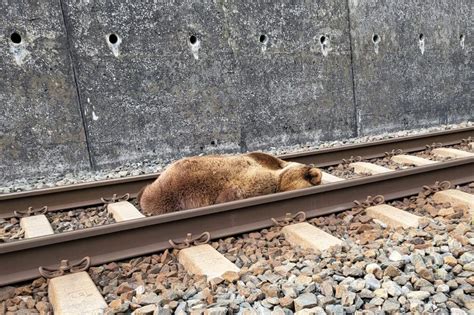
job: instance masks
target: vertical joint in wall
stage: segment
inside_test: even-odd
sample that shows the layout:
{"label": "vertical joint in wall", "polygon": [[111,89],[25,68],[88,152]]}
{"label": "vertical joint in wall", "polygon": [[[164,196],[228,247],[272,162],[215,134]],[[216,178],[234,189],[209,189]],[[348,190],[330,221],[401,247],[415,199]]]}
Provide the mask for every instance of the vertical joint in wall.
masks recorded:
{"label": "vertical joint in wall", "polygon": [[355,75],[354,70],[353,47],[352,34],[351,32],[352,28],[351,28],[350,5],[349,0],[347,0],[346,3],[347,7],[348,29],[349,33],[350,55],[351,74],[352,88],[354,114],[353,118],[354,122],[353,137],[357,137],[361,135],[359,120],[359,110],[357,104],[356,98]]}
{"label": "vertical joint in wall", "polygon": [[66,19],[66,13],[65,13],[63,0],[59,0],[59,4],[60,6],[63,19],[63,22],[66,35],[66,48],[68,53],[72,71],[73,75],[74,84],[76,89],[77,101],[82,121],[84,132],[90,167],[93,171],[95,169],[95,165],[91,149],[88,126],[86,120],[85,114],[83,106],[79,87],[76,73],[76,69],[73,56],[69,31]]}

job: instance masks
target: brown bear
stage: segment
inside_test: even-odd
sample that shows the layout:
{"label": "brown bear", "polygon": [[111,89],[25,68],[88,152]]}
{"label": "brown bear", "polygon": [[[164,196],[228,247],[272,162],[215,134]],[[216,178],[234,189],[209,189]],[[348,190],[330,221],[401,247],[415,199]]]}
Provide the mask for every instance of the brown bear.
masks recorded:
{"label": "brown bear", "polygon": [[287,162],[268,154],[256,152],[232,156],[205,156],[185,158],[177,161],[168,166],[153,183],[143,188],[138,197],[142,211],[149,214],[161,214],[200,207],[252,197],[310,187],[320,184],[322,175],[320,170],[315,167],[293,162]]}

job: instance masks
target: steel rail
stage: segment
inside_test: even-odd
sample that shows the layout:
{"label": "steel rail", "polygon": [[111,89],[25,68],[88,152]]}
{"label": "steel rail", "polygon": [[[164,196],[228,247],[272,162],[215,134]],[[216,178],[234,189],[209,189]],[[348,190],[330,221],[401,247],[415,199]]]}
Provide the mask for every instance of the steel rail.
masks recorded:
{"label": "steel rail", "polygon": [[[105,180],[37,190],[5,194],[0,194],[0,218],[7,218],[12,216],[14,210],[25,210],[29,207],[37,208],[47,205],[49,211],[64,210],[91,206],[101,204],[100,197],[111,197],[114,193],[119,195],[130,193],[133,198],[142,187],[154,181],[160,174],[148,174],[117,179]],[[387,152],[397,149],[401,149],[405,152],[413,152],[425,149],[426,144],[441,143],[445,145],[459,144],[463,138],[474,137],[474,127],[467,127],[458,129],[430,133],[420,135],[395,138],[368,143],[348,145],[298,153],[281,155],[280,158],[291,161],[308,164],[313,163],[320,168],[338,164],[344,159],[353,156],[361,156],[366,159],[381,157]]]}
{"label": "steel rail", "polygon": [[283,217],[287,212],[305,211],[308,218],[334,213],[353,207],[353,200],[364,200],[368,196],[383,195],[387,201],[416,194],[423,185],[430,185],[437,181],[447,180],[454,184],[462,184],[474,181],[474,158],[469,157],[359,179],[355,179],[293,191],[263,196],[196,209],[129,221],[4,244],[0,245],[0,286],[32,279],[39,276],[38,266],[54,267],[62,258],[73,262],[89,255],[94,266],[100,264],[153,253],[170,247],[169,240],[183,239],[187,233],[199,234],[207,230],[213,239],[219,238],[269,227],[272,223],[271,218]]}

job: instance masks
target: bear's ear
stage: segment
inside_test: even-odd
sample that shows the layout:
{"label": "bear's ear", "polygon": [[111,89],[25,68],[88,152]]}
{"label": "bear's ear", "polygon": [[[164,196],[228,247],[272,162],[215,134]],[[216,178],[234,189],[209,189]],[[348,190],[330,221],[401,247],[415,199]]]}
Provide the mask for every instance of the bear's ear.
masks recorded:
{"label": "bear's ear", "polygon": [[282,169],[286,163],[286,162],[278,158],[268,154],[260,152],[252,152],[247,154],[247,155],[262,166],[272,170],[275,170]]}
{"label": "bear's ear", "polygon": [[306,171],[305,172],[304,178],[309,181],[312,185],[318,185],[321,183],[322,175],[321,171],[318,168],[314,167],[308,167]]}

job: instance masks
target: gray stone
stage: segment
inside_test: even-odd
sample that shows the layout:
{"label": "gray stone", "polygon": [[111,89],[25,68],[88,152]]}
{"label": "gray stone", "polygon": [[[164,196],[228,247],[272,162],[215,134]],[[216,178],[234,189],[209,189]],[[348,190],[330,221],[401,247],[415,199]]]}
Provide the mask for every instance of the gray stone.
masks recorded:
{"label": "gray stone", "polygon": [[452,308],[450,309],[451,315],[467,315],[467,311],[466,313],[464,310],[457,308]]}
{"label": "gray stone", "polygon": [[150,315],[154,314],[155,309],[156,311],[156,306],[154,305],[147,305],[145,306],[137,309],[132,313],[135,315]]}
{"label": "gray stone", "polygon": [[389,312],[387,313],[399,311],[400,307],[400,303],[394,300],[390,299],[388,299],[383,303],[382,308],[383,312]]}
{"label": "gray stone", "polygon": [[471,262],[463,265],[463,269],[467,271],[474,272],[474,261]]}
{"label": "gray stone", "polygon": [[327,305],[326,308],[325,308],[328,315],[343,315],[345,314],[344,309],[342,305]]}
{"label": "gray stone", "polygon": [[294,300],[294,303],[295,311],[298,311],[305,308],[311,308],[317,306],[317,296],[311,293],[304,293]]}
{"label": "gray stone", "polygon": [[356,298],[356,294],[353,292],[348,291],[344,291],[342,294],[341,299],[341,304],[344,306],[349,306],[353,304],[354,304],[355,298]]}
{"label": "gray stone", "polygon": [[141,305],[158,304],[160,304],[162,300],[163,299],[156,294],[157,293],[151,292],[147,292],[149,293],[142,294],[138,296],[137,297],[137,303]]}
{"label": "gray stone", "polygon": [[370,274],[369,274],[364,277],[364,278],[366,282],[366,287],[371,290],[374,290],[380,288],[380,281],[375,278],[374,275]]}
{"label": "gray stone", "polygon": [[431,283],[428,281],[424,279],[419,279],[414,283],[414,287],[417,289],[419,289],[423,287],[431,286]]}
{"label": "gray stone", "polygon": [[387,281],[382,284],[382,287],[386,289],[388,294],[391,296],[396,297],[400,296],[402,294],[402,290],[400,286],[396,283],[393,281]]}
{"label": "gray stone", "polygon": [[296,315],[325,315],[326,313],[323,308],[318,306],[318,307],[311,308],[307,309],[303,309],[294,313]]}
{"label": "gray stone", "polygon": [[389,256],[389,260],[394,261],[398,261],[403,260],[403,256],[397,251],[392,251],[390,255]]}
{"label": "gray stone", "polygon": [[445,281],[449,280],[449,276],[448,272],[444,269],[442,268],[438,268],[440,269],[436,269],[435,274],[435,278],[438,279]]}
{"label": "gray stone", "polygon": [[256,309],[257,309],[257,314],[260,315],[271,315],[271,310],[261,305],[258,305]]}
{"label": "gray stone", "polygon": [[282,287],[282,291],[285,296],[288,296],[292,298],[296,298],[298,296],[298,292],[293,284],[287,283],[285,283]]}
{"label": "gray stone", "polygon": [[206,309],[204,313],[206,315],[226,315],[227,313],[227,308],[225,307],[211,307],[213,308]]}
{"label": "gray stone", "polygon": [[385,299],[389,296],[388,295],[387,289],[383,288],[379,288],[381,289],[376,289],[374,292],[375,296],[378,297]]}
{"label": "gray stone", "polygon": [[352,291],[357,292],[358,292],[365,288],[366,284],[366,281],[363,279],[357,279],[350,283],[349,287]]}
{"label": "gray stone", "polygon": [[325,281],[321,283],[320,288],[322,294],[328,297],[332,297],[334,292],[333,290],[333,286],[331,281]]}
{"label": "gray stone", "polygon": [[344,266],[342,269],[344,276],[352,276],[359,277],[363,275],[364,273],[360,268],[352,267],[350,267]]}
{"label": "gray stone", "polygon": [[187,305],[186,302],[179,302],[179,303],[176,309],[175,310],[174,314],[186,314],[186,309]]}
{"label": "gray stone", "polygon": [[427,299],[430,295],[430,293],[425,291],[412,291],[407,294],[407,298],[410,299],[423,300]]}
{"label": "gray stone", "polygon": [[394,278],[393,280],[398,284],[400,285],[404,285],[410,280],[410,276],[402,274],[402,275],[399,276]]}
{"label": "gray stone", "polygon": [[450,291],[450,289],[448,285],[444,284],[440,285],[436,288],[437,293],[438,292],[443,292],[445,293]]}
{"label": "gray stone", "polygon": [[372,298],[374,297],[374,293],[371,291],[367,289],[363,289],[358,295],[359,296],[362,298]]}
{"label": "gray stone", "polygon": [[377,297],[373,298],[370,302],[370,304],[376,305],[379,306],[383,304],[385,300],[383,298],[379,297]]}
{"label": "gray stone", "polygon": [[433,262],[434,265],[438,266],[442,266],[444,262],[443,261],[443,256],[438,253],[432,253],[431,255]]}
{"label": "gray stone", "polygon": [[435,294],[432,298],[434,302],[439,304],[440,303],[445,303],[447,300],[447,298],[445,294],[441,293],[436,293],[438,294]]}
{"label": "gray stone", "polygon": [[172,312],[169,308],[165,308],[160,306],[157,306],[153,315],[171,315],[172,313]]}
{"label": "gray stone", "polygon": [[421,312],[421,311],[423,308],[424,302],[419,300],[413,299],[414,300],[410,300],[410,310],[412,313],[416,313]]}

